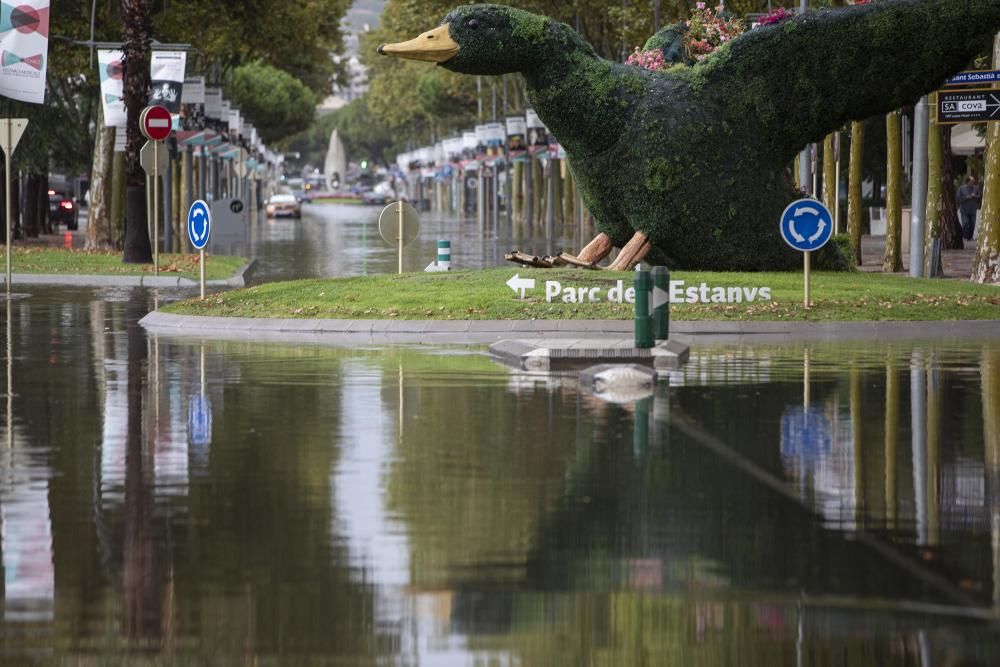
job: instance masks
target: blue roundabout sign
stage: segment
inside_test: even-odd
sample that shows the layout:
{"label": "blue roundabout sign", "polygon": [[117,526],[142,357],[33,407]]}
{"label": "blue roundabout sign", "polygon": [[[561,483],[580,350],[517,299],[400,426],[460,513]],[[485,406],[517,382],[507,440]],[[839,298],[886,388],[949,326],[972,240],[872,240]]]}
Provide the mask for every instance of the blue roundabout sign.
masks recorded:
{"label": "blue roundabout sign", "polygon": [[783,239],[793,249],[805,252],[815,251],[824,246],[831,239],[833,232],[832,215],[827,207],[817,200],[811,199],[801,199],[792,203],[787,207],[782,215],[780,223],[780,232]]}
{"label": "blue roundabout sign", "polygon": [[196,200],[192,204],[189,210],[187,218],[187,228],[189,239],[192,245],[196,250],[200,250],[204,249],[208,242],[211,229],[211,214],[208,206],[206,202],[202,200]]}

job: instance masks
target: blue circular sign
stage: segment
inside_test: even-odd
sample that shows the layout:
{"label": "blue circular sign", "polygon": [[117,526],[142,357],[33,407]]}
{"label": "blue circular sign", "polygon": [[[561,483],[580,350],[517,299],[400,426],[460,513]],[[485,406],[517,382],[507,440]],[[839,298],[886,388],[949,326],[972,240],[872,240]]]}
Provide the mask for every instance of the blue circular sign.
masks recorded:
{"label": "blue circular sign", "polygon": [[202,200],[196,200],[192,204],[189,210],[187,218],[187,229],[190,242],[195,249],[200,250],[204,248],[207,244],[209,239],[211,228],[211,214],[207,203]]}
{"label": "blue circular sign", "polygon": [[813,199],[800,199],[790,204],[783,212],[780,223],[780,233],[785,242],[794,249],[805,252],[818,250],[829,241],[833,233],[833,227],[832,216],[828,208],[818,201]]}

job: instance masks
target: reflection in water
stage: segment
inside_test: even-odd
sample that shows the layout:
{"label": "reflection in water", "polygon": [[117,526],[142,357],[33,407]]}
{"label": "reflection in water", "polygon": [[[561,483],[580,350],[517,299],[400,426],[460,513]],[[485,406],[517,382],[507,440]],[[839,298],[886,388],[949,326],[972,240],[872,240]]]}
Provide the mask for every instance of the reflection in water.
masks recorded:
{"label": "reflection in water", "polygon": [[0,490],[0,519],[2,558],[4,576],[3,621],[20,622],[48,621],[52,619],[55,583],[52,556],[52,537],[48,496],[48,478],[50,474],[43,453],[29,446],[28,439],[15,433],[13,401],[13,336],[11,299],[8,291],[5,325],[6,373],[6,447],[2,457],[4,482]]}
{"label": "reflection in water", "polygon": [[134,322],[149,307],[149,293],[36,293],[7,309],[8,369],[17,389],[9,405],[0,491],[5,650],[15,664],[45,647],[56,661],[145,659],[233,663],[331,661],[347,664],[807,664],[995,664],[999,661],[1000,563],[1000,349],[994,344],[962,347],[882,345],[698,349],[690,366],[661,382],[652,398],[618,406],[578,391],[574,378],[532,376],[507,370],[472,349],[358,349],[200,342],[148,338]]}

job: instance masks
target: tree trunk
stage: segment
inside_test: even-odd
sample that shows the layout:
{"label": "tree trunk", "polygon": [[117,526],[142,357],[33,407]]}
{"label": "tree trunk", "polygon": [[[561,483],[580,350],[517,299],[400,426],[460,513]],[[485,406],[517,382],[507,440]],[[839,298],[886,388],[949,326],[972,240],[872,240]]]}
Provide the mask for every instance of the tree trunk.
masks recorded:
{"label": "tree trunk", "polygon": [[36,214],[38,218],[38,226],[42,234],[54,234],[52,223],[49,213],[49,199],[48,195],[49,185],[49,179],[47,174],[40,174],[38,177],[38,186],[36,192]]}
{"label": "tree trunk", "polygon": [[144,141],[139,126],[139,115],[149,100],[150,78],[150,53],[151,27],[146,0],[121,0],[123,32],[124,97],[127,114],[126,170],[127,178],[127,199],[123,263],[152,263],[152,251],[146,219],[145,192],[145,177],[139,161],[139,154]]}
{"label": "tree trunk", "polygon": [[859,267],[862,263],[861,249],[862,227],[862,171],[864,126],[863,122],[856,121],[851,123],[851,141],[848,176],[848,212],[847,230],[851,240],[851,245],[855,263]]}
{"label": "tree trunk", "polygon": [[899,272],[903,270],[901,251],[902,203],[902,186],[901,115],[897,110],[888,114],[886,118],[887,140],[887,162],[886,207],[887,229],[883,262],[883,272]]}
{"label": "tree trunk", "polygon": [[[982,209],[975,257],[973,265],[972,281],[982,283],[1000,283],[1000,127],[995,123],[988,123],[986,146],[987,145]],[[1000,33],[994,41],[994,65],[1000,62]]]}
{"label": "tree trunk", "polygon": [[[114,152],[112,160],[112,176],[110,210],[110,222],[112,243],[115,248],[122,249],[124,245],[125,230],[124,232],[126,176],[125,154],[121,152]],[[115,132],[123,132],[124,128],[117,128]]]}
{"label": "tree trunk", "polygon": [[523,209],[522,193],[523,189],[522,185],[524,169],[524,163],[520,162],[514,162],[513,167],[511,200],[512,207],[512,218],[515,226],[519,227],[522,223]]}
{"label": "tree trunk", "polygon": [[104,121],[103,104],[99,103],[95,146],[91,174],[87,225],[84,246],[86,250],[110,249],[112,245],[111,207],[115,133],[115,128],[106,126]]}
{"label": "tree trunk", "polygon": [[941,227],[942,249],[964,249],[964,241],[959,218],[955,184],[958,179],[953,165],[952,154],[951,126],[947,126],[942,129],[942,157],[944,172],[942,176],[943,188],[943,200]]}
{"label": "tree trunk", "polygon": [[544,199],[546,191],[542,166],[539,160],[532,158],[530,163],[531,167],[532,188],[533,196],[533,218],[536,229],[544,231],[546,223],[544,213]]}
{"label": "tree trunk", "polygon": [[[31,238],[38,238],[41,229],[38,203],[39,199],[38,190],[40,186],[40,176],[37,174],[29,174],[27,178],[23,227],[25,236]],[[48,209],[46,205],[46,214]]]}
{"label": "tree trunk", "polygon": [[[940,240],[944,202],[943,194],[945,189],[950,189],[951,185],[945,182],[946,174],[943,163],[942,136],[943,131],[950,131],[950,126],[941,126],[932,120],[929,127],[928,138],[928,188],[925,215],[926,224],[925,245],[925,275],[940,275],[942,269],[940,255],[935,268],[931,266],[934,241]],[[931,97],[930,102],[932,108],[936,108],[938,94],[934,93]]]}
{"label": "tree trunk", "polygon": [[[836,177],[837,156],[835,152],[835,139],[837,132],[833,132],[825,137],[823,147],[823,179],[822,190],[823,194],[822,201],[832,214],[835,214],[836,208],[836,199],[838,195],[836,191],[837,182]],[[837,221],[834,221],[834,227],[837,228]]]}

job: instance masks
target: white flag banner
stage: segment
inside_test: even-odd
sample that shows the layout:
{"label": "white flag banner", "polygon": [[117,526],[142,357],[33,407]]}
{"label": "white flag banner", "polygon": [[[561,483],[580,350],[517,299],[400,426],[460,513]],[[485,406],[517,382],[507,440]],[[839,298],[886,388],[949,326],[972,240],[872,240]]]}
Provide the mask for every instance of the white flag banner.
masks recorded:
{"label": "white flag banner", "polygon": [[16,100],[39,104],[44,103],[46,80],[47,52],[49,29],[49,0],[19,0],[17,4],[0,3],[0,95]]}
{"label": "white flag banner", "polygon": [[218,87],[205,87],[205,114],[208,118],[217,119],[221,118],[222,110],[222,90]]}
{"label": "white flag banner", "polygon": [[239,110],[234,108],[231,108],[229,113],[228,120],[229,131],[238,135],[241,131],[241,116]]}
{"label": "white flag banner", "polygon": [[181,100],[183,104],[204,104],[206,92],[204,76],[185,77]]}
{"label": "white flag banner", "polygon": [[149,101],[150,105],[157,104],[166,107],[173,114],[179,114],[185,75],[186,53],[182,51],[153,51],[151,55],[151,93]]}
{"label": "white flag banner", "polygon": [[101,97],[104,113],[105,126],[124,128],[127,124],[127,117],[123,94],[123,77],[124,73],[123,60],[123,53],[119,50],[107,50],[101,49],[97,51],[99,72],[101,83]]}

